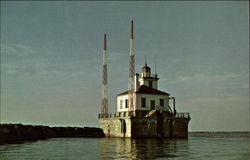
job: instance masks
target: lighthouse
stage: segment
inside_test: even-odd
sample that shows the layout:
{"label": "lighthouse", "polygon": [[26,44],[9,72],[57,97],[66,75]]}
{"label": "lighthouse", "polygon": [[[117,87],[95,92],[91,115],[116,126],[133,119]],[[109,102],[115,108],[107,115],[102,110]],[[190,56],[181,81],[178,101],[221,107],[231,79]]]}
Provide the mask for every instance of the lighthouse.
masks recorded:
{"label": "lighthouse", "polygon": [[[102,128],[106,137],[167,137],[178,138],[176,137],[187,138],[188,136],[188,124],[191,118],[189,113],[176,112],[175,103],[175,97],[170,96],[170,94],[158,88],[158,83],[159,79],[160,79],[156,73],[152,73],[150,66],[148,66],[146,62],[142,67],[140,73],[135,73],[135,60],[134,37],[134,23],[135,22],[131,21],[129,58],[128,90],[118,94],[117,95],[116,111],[113,116],[107,113],[102,111],[108,111],[102,103],[101,113],[98,117],[100,128]],[[173,104],[170,104],[171,100],[173,101]],[[104,39],[105,43],[106,43],[106,38]]]}

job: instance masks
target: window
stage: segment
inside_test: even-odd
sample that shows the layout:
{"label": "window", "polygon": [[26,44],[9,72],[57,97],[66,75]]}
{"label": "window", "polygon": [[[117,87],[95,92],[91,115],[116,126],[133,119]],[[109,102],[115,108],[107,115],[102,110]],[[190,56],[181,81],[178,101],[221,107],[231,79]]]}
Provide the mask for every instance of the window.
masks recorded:
{"label": "window", "polygon": [[128,108],[128,99],[126,99],[125,102],[125,108]]}
{"label": "window", "polygon": [[151,110],[155,109],[155,101],[153,100],[149,101],[151,102]]}
{"label": "window", "polygon": [[141,98],[141,107],[144,107],[142,108],[146,107],[146,98]]}
{"label": "window", "polygon": [[153,88],[152,87],[152,81],[149,81],[149,87]]}
{"label": "window", "polygon": [[120,109],[124,108],[123,107],[123,102],[124,101],[120,100]]}
{"label": "window", "polygon": [[160,99],[160,106],[164,106],[164,99]]}

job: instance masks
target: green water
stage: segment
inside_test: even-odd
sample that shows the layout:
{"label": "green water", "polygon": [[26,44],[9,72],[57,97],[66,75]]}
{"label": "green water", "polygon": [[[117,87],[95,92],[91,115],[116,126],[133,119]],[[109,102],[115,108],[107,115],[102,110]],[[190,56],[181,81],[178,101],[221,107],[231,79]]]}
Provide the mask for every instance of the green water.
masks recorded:
{"label": "green water", "polygon": [[137,160],[152,159],[188,160],[190,159],[195,160],[250,160],[250,143],[249,134],[191,134],[188,139],[140,139],[118,138],[57,138],[21,144],[9,144],[0,146],[0,160],[75,160],[85,160],[108,159],[133,159]]}

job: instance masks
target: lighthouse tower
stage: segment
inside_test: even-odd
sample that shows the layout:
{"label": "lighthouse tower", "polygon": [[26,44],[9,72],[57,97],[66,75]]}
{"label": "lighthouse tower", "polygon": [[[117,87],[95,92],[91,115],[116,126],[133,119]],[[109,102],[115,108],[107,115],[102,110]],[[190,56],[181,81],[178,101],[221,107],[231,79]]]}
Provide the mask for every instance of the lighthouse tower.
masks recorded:
{"label": "lighthouse tower", "polygon": [[[108,112],[107,80],[107,60],[106,39],[106,35],[104,39],[103,66],[103,82],[102,84],[103,88],[101,113],[98,118],[100,126],[107,137],[171,137],[186,138],[188,135],[188,125],[190,118],[189,113],[184,113],[176,112],[175,103],[175,97],[170,97],[169,93],[159,90],[158,83],[159,78],[156,72],[153,74],[150,67],[146,63],[142,66],[140,74],[135,72],[134,30],[133,21],[131,21],[130,45],[129,56],[128,90],[117,95],[116,113],[111,116]],[[171,108],[169,103],[172,99],[173,103]]]}
{"label": "lighthouse tower", "polygon": [[157,89],[158,85],[157,82],[158,84],[159,77],[158,79],[157,74],[153,74],[151,73],[151,69],[145,62],[145,66],[142,67],[140,76],[139,81],[140,85],[145,85],[152,88]]}

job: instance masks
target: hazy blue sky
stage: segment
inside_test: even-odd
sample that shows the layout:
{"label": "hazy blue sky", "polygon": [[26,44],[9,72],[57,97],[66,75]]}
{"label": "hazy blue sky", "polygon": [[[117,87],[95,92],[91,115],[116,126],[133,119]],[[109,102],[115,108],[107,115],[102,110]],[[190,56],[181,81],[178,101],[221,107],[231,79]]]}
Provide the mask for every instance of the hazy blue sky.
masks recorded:
{"label": "hazy blue sky", "polygon": [[154,71],[154,56],[157,55],[157,71],[160,78],[159,83],[159,89],[167,92],[176,97],[177,111],[182,112],[190,112],[192,117],[189,127],[189,131],[236,131],[249,129],[249,52],[248,1],[232,2],[175,2],[171,1],[159,2],[64,2],[57,1],[51,2],[1,2],[1,123],[17,123],[51,125],[88,126],[98,126],[97,115],[100,111],[102,49],[104,32],[108,34],[109,65],[108,64],[110,109],[114,113],[117,94],[126,90],[128,86],[129,25],[131,19],[134,20],[135,30],[136,71],[139,72],[144,62],[144,58],[146,54],[148,63]]}

